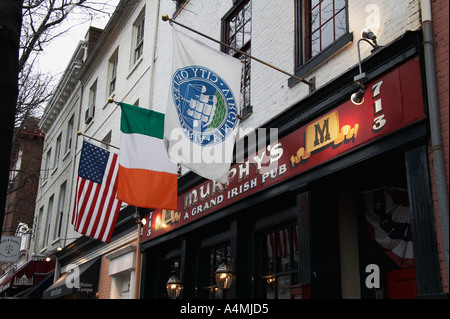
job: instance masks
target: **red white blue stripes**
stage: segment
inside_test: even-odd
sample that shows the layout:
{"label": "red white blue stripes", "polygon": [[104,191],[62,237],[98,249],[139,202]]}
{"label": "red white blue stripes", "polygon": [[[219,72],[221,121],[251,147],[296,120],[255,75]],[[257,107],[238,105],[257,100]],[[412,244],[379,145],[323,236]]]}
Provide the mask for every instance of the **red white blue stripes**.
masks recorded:
{"label": "red white blue stripes", "polygon": [[109,152],[84,141],[81,157],[75,197],[75,204],[72,219],[72,223],[76,231],[93,238],[106,242],[110,241],[121,205],[121,201],[116,198],[117,192],[118,155]]}

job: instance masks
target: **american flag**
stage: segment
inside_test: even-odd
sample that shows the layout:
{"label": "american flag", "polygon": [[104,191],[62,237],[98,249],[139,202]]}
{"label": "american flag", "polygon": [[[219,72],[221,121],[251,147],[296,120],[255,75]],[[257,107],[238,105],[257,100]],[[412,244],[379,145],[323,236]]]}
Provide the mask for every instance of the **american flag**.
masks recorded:
{"label": "american flag", "polygon": [[[276,257],[285,257],[291,255],[291,243],[293,243],[294,252],[298,252],[298,247],[297,226],[294,226],[291,230],[288,228],[284,228],[276,232],[269,233],[266,237],[267,243],[266,242],[267,250],[267,258],[272,259]],[[292,239],[289,238],[289,232],[293,233],[292,234]],[[277,238],[275,243],[275,237]]]}
{"label": "american flag", "polygon": [[110,241],[111,237],[122,202],[116,198],[117,190],[118,155],[110,152],[87,142],[83,141],[76,188],[74,212],[72,218],[72,223],[76,231],[86,236],[106,242]]}

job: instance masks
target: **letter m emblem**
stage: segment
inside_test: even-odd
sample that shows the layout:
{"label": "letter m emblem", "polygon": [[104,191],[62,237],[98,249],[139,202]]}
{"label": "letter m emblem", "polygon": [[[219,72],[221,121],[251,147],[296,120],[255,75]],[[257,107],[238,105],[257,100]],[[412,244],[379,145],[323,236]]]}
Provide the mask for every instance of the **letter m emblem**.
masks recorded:
{"label": "letter m emblem", "polygon": [[337,109],[315,121],[307,126],[306,131],[306,136],[305,140],[306,152],[309,153],[319,149],[327,145],[337,139],[339,134],[339,118]]}

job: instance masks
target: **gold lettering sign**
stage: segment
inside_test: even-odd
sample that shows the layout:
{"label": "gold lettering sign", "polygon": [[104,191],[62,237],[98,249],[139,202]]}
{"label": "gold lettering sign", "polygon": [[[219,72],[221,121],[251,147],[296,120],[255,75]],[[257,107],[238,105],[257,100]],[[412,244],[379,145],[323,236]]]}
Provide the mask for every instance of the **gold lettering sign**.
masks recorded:
{"label": "gold lettering sign", "polygon": [[341,128],[339,126],[339,117],[338,110],[336,110],[331,113],[317,120],[306,127],[305,140],[305,146],[299,148],[296,154],[292,155],[290,161],[291,167],[295,167],[302,163],[306,162],[312,154],[313,151],[320,152],[322,148],[332,143],[333,143],[334,147],[338,147],[343,143],[347,143],[355,140],[359,129],[359,124],[355,123],[353,129],[350,125],[346,125]]}
{"label": "gold lettering sign", "polygon": [[306,138],[305,143],[306,153],[310,153],[327,145],[331,143],[338,138],[339,134],[339,115],[337,110],[323,117],[309,125],[306,129]]}

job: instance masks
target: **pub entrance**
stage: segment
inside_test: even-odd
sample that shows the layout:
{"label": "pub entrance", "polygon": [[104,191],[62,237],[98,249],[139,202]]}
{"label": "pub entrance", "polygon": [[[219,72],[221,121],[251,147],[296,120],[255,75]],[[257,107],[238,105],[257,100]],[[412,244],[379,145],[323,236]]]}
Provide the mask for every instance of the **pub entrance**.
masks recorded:
{"label": "pub entrance", "polygon": [[390,298],[413,298],[417,293],[417,285],[414,266],[413,239],[410,221],[411,215],[408,197],[406,172],[404,151],[398,150],[392,151],[365,161],[311,183],[310,191],[311,195],[311,298],[385,299]]}
{"label": "pub entrance", "polygon": [[[146,262],[144,287],[146,298],[168,298],[165,285],[174,270],[185,286],[179,298],[196,299],[226,299],[230,298],[285,299],[307,298],[318,299],[361,299],[414,298],[417,292],[412,244],[413,236],[411,231],[405,158],[405,150],[395,149],[305,183],[299,188],[271,197],[264,193],[251,197],[222,211],[221,218],[208,221],[214,214],[202,220],[201,227],[193,227],[187,232],[173,233],[168,241],[163,239],[147,250],[146,255],[151,257],[151,262]],[[227,262],[234,274],[232,286],[228,291],[218,290],[214,278],[214,272],[222,261]]]}

